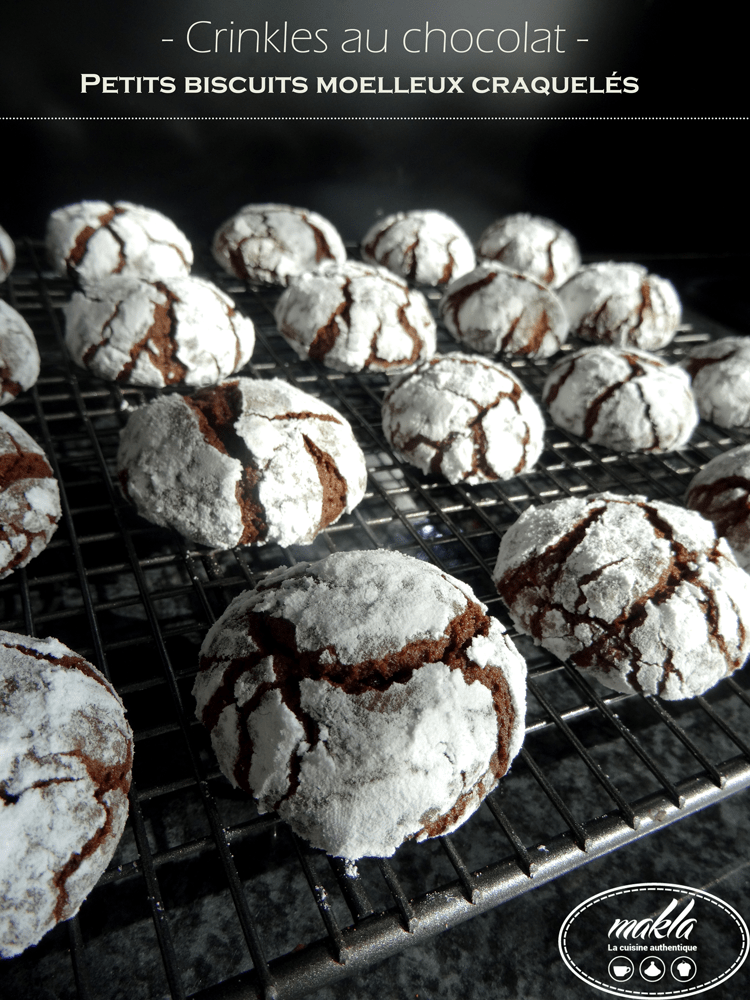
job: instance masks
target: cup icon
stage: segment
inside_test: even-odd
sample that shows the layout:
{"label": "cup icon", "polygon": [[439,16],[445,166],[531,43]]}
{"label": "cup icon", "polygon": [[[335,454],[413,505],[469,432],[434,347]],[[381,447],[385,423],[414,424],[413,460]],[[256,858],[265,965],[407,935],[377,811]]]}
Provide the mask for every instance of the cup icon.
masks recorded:
{"label": "cup icon", "polygon": [[608,968],[610,978],[614,981],[625,982],[634,974],[634,966],[632,961],[626,956],[616,956],[610,962]]}

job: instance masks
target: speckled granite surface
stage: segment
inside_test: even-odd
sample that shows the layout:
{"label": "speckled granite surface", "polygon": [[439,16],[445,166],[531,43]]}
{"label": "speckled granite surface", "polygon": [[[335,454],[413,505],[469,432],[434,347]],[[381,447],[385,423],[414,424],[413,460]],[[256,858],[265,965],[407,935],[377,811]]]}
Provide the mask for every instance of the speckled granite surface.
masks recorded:
{"label": "speckled granite surface", "polygon": [[[566,969],[557,950],[557,935],[564,917],[587,897],[614,886],[647,881],[672,882],[708,890],[736,908],[746,919],[750,918],[750,794],[742,793],[568,874],[381,963],[366,972],[310,993],[316,1000],[509,1000],[541,1000],[548,996],[569,1000],[597,995]],[[125,939],[115,912],[105,913],[98,907],[82,923],[87,938],[92,932],[92,922],[100,921],[97,946],[87,948],[87,969],[93,997],[115,997],[119,1000],[160,999],[168,995],[160,963],[155,955],[153,925],[147,913],[128,926]],[[246,961],[226,895],[205,894],[183,906],[196,891],[194,884],[169,887],[175,893],[172,928],[188,994],[216,981],[217,970],[239,972]],[[0,995],[6,1000],[69,1000],[76,995],[68,956],[58,948],[65,942],[66,928],[58,928],[36,949],[0,967]],[[260,922],[274,914],[280,951],[295,947],[309,933],[320,933],[319,917],[311,903],[279,924],[278,907],[304,887],[292,884],[302,876],[288,865],[253,882],[252,912]],[[709,994],[719,1000],[741,1000],[750,990],[749,968],[743,968],[734,978]],[[122,908],[135,905],[135,896],[119,889]]]}
{"label": "speckled granite surface", "polygon": [[[708,890],[736,908],[747,921],[750,917],[750,795],[745,793],[682,821],[656,835],[630,845],[458,927],[373,969],[370,973],[315,992],[314,1000],[381,1000],[385,997],[403,1000],[517,1000],[574,1000],[604,996],[575,978],[562,963],[557,946],[557,937],[562,921],[573,908],[592,895],[618,885],[648,881],[672,882]],[[731,980],[706,995],[719,1000],[739,1000],[750,995],[750,966],[746,965]]]}

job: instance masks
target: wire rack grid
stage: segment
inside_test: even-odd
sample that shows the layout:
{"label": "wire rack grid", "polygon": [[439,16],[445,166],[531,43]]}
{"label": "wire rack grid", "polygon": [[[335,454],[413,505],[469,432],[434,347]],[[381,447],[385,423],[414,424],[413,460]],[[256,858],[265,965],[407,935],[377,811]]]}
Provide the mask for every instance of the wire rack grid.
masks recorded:
{"label": "wire rack grid", "polygon": [[[750,686],[743,670],[702,697],[677,703],[607,692],[515,633],[490,579],[501,534],[527,506],[606,489],[681,502],[689,478],[709,459],[748,437],[703,423],[683,451],[663,456],[621,455],[584,443],[548,423],[544,452],[535,470],[507,481],[466,488],[423,475],[394,456],[380,430],[380,405],[387,377],[368,373],[345,375],[299,359],[277,334],[271,314],[276,295],[210,273],[257,325],[258,345],[245,374],[261,378],[278,376],[333,405],[348,418],[368,461],[368,490],[358,508],[307,546],[208,550],[140,519],[119,493],[114,466],[119,431],[131,410],[156,392],[99,381],[69,364],[63,345],[60,307],[70,294],[71,284],[46,272],[39,243],[24,242],[18,267],[1,292],[28,320],[40,344],[44,367],[37,385],[6,410],[43,445],[61,485],[63,521],[45,553],[0,584],[3,628],[32,635],[53,635],[95,662],[123,697],[136,738],[129,821],[114,860],[75,918],[51,931],[37,947],[0,966],[0,985],[53,984],[58,996],[84,999],[166,997],[205,1000],[303,997],[322,985],[353,973],[750,785]],[[421,844],[407,843],[390,859],[362,859],[356,866],[311,850],[272,814],[263,815],[220,774],[206,734],[194,718],[191,692],[201,637],[231,599],[275,568],[341,550],[392,548],[432,562],[468,583],[510,631],[530,667],[526,742],[511,772],[471,819],[454,834]],[[692,343],[725,332],[709,323],[680,332],[666,356],[678,360]],[[511,365],[537,399],[551,362],[518,361]],[[439,350],[456,347],[441,328]]]}

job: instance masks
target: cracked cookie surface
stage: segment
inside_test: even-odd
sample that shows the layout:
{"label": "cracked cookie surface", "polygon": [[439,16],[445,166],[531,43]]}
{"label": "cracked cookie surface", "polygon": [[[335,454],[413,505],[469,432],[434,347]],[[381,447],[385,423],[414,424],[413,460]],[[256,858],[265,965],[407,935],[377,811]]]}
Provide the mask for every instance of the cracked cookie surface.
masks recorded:
{"label": "cracked cookie surface", "polygon": [[279,331],[300,357],[315,360],[340,371],[381,370],[397,370],[434,354],[436,343],[436,326],[425,297],[383,267],[352,261],[339,264],[329,264],[295,278],[280,297],[275,310],[275,318]]}
{"label": "cracked cookie surface", "polygon": [[276,809],[298,834],[330,854],[352,859],[364,856],[390,856],[405,839],[421,840],[451,831],[471,815],[506,772],[524,737],[526,664],[503,629],[464,584],[430,564],[392,551],[335,552],[326,559],[272,572],[259,587],[236,598],[204,639],[195,687],[196,715],[208,729],[222,770],[232,784],[256,796],[261,813]]}
{"label": "cracked cookie surface", "polygon": [[6,280],[15,265],[16,254],[15,253],[15,244],[10,236],[4,228],[0,225],[0,283]]}
{"label": "cracked cookie surface", "polygon": [[491,224],[481,235],[477,244],[477,257],[500,262],[511,269],[527,275],[553,288],[562,284],[580,267],[581,259],[577,242],[570,232],[550,219],[525,213],[517,213],[502,218]]}
{"label": "cracked cookie surface", "polygon": [[647,268],[634,263],[603,262],[585,265],[557,290],[568,317],[572,332],[585,340],[617,347],[633,347],[648,351],[656,350],[669,344],[674,337],[681,318],[681,304],[675,288],[668,280],[647,272]]}
{"label": "cracked cookie surface", "polygon": [[717,456],[707,463],[691,480],[686,495],[686,505],[712,521],[719,536],[726,538],[739,565],[750,573],[750,444],[745,444]]}
{"label": "cracked cookie surface", "polygon": [[40,369],[40,357],[34,334],[23,316],[4,300],[0,299],[0,406],[4,406],[18,395],[36,383]]}
{"label": "cracked cookie surface", "polygon": [[150,282],[137,279],[110,278],[88,287],[86,293],[76,292],[64,307],[66,345],[75,362],[103,379],[141,386],[161,387],[172,385],[204,386],[218,382],[242,368],[250,360],[255,342],[255,331],[251,320],[238,312],[232,299],[212,283],[198,277],[185,276]]}
{"label": "cracked cookie surface", "polygon": [[693,348],[683,364],[692,379],[692,387],[700,413],[703,418],[723,427],[750,427],[750,343],[747,337],[726,337]]}
{"label": "cracked cookie surface", "polygon": [[246,205],[219,227],[213,238],[212,249],[215,260],[229,273],[242,280],[257,284],[287,285],[291,279],[328,261],[343,262],[346,258],[346,252],[342,239],[333,225],[316,212],[288,205],[268,203]]}
{"label": "cracked cookie surface", "polygon": [[17,569],[26,565],[44,550],[56,530],[61,514],[59,488],[51,467],[43,451],[30,435],[5,413],[0,411],[0,580]]}
{"label": "cracked cookie surface", "polygon": [[666,364],[659,358],[642,351],[593,346],[568,355],[554,366],[544,385],[543,399],[554,422],[560,427],[592,442],[619,451],[662,453],[682,447],[689,439],[698,422],[699,416],[686,373],[680,367]]}
{"label": "cracked cookie surface", "polygon": [[0,631],[0,811],[0,899],[0,956],[12,957],[35,943],[58,922],[74,916],[110,861],[126,823],[132,762],[132,735],[119,697],[100,671],[54,638],[41,639]]}
{"label": "cracked cookie surface", "polygon": [[743,665],[750,648],[750,577],[738,567],[725,540],[717,540],[711,523],[695,512],[664,502],[601,493],[587,498],[564,499],[527,510],[502,538],[494,575],[497,588],[516,625],[554,655],[570,661],[608,687],[619,691],[657,694],[666,699],[680,699],[700,694]]}
{"label": "cracked cookie surface", "polygon": [[379,264],[403,278],[418,284],[437,286],[445,284],[474,268],[476,260],[471,242],[466,234],[453,219],[441,212],[433,210],[416,210],[390,215],[374,224],[365,235],[361,244],[362,257],[367,262]]}
{"label": "cracked cookie surface", "polygon": [[121,434],[117,465],[122,490],[143,517],[157,524],[174,528],[192,541],[220,548],[254,543],[309,544],[322,529],[359,504],[366,486],[365,460],[346,419],[332,407],[278,379],[262,380],[239,378],[188,396],[170,395],[134,410]]}
{"label": "cracked cookie surface", "polygon": [[84,201],[63,207],[52,212],[47,223],[46,244],[49,260],[57,274],[74,278],[83,286],[112,275],[139,277],[154,280],[189,273],[193,260],[192,247],[185,236],[172,221],[158,211],[123,201],[112,204],[101,201]]}
{"label": "cracked cookie surface", "polygon": [[539,358],[546,358],[558,351],[567,338],[569,325],[561,303],[555,294],[541,282],[510,270],[501,265],[481,261],[478,266],[449,285],[440,303],[440,311],[447,328],[457,341],[488,355],[498,354]]}
{"label": "cracked cookie surface", "polygon": [[426,473],[443,475],[451,483],[465,482],[471,484],[509,478],[532,469],[543,449],[544,421],[537,404],[513,374],[498,364],[478,357],[454,353],[437,356],[416,366],[394,379],[383,400],[382,415],[384,434],[401,457]]}

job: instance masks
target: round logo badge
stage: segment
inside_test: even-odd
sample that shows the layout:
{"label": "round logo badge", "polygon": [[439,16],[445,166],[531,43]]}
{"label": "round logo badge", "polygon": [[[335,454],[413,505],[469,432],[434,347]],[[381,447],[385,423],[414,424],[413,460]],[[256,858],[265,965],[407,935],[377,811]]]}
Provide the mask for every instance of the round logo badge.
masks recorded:
{"label": "round logo badge", "polygon": [[737,911],[718,897],[699,889],[667,883],[643,883],[614,888],[585,900],[568,915],[560,929],[558,944],[563,961],[572,973],[590,986],[603,992],[636,1000],[649,1000],[659,997],[675,1000],[711,990],[725,982],[739,970],[750,949],[750,937],[746,923]]}

